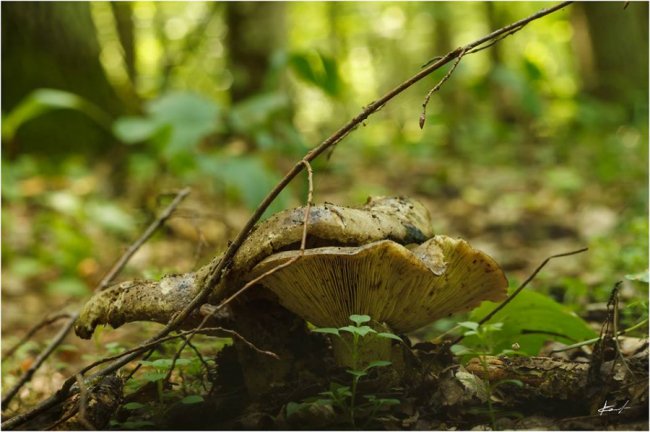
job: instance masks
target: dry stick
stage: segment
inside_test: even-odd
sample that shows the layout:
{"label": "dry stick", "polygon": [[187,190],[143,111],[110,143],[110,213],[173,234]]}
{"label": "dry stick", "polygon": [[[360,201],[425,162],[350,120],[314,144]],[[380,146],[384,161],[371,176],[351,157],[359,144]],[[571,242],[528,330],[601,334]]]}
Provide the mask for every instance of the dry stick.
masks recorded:
{"label": "dry stick", "polygon": [[[201,290],[187,306],[153,337],[146,341],[145,344],[162,338],[168,335],[198,307],[205,302],[211,291],[220,281],[224,273],[234,256],[257,222],[279,194],[302,170],[304,166],[303,162],[310,162],[341,140],[367,118],[396,96],[436,70],[457,58],[462,50],[467,52],[517,28],[522,27],[531,22],[562,9],[574,2],[566,1],[549,8],[543,9],[523,19],[495,31],[463,47],[450,52],[363,109],[360,113],[332,135],[305,155],[266,196],[234,240],[226,250],[220,261],[211,273]],[[66,397],[74,381],[69,378],[57,393],[30,411],[2,423],[2,428],[13,428],[23,423]],[[125,357],[104,369],[98,374],[106,375],[114,372],[138,357],[146,348],[129,356]]]}
{"label": "dry stick", "polygon": [[4,362],[6,359],[11,357],[16,351],[19,348],[28,341],[41,329],[61,319],[66,318],[70,318],[72,314],[65,312],[61,312],[54,315],[46,317],[41,321],[35,325],[27,332],[23,338],[7,350],[2,356],[1,362]]}
{"label": "dry stick", "polygon": [[[508,298],[496,307],[482,319],[478,323],[479,326],[490,320],[495,314],[501,310],[515,298],[535,277],[546,265],[551,260],[555,258],[570,256],[584,252],[588,250],[588,248],[583,248],[578,250],[554,255],[547,257],[533,272]],[[450,345],[454,345],[460,342],[464,338],[463,334],[454,340]]]}
{"label": "dry stick", "polygon": [[[116,263],[109,271],[95,289],[95,291],[100,291],[110,284],[111,282],[124,267],[133,255],[154,233],[171,215],[176,208],[181,202],[190,192],[191,188],[184,188],[177,194],[175,198],[165,210],[161,213],[157,219],[150,224],[142,235],[133,243]],[[69,320],[46,349],[40,354],[32,365],[23,375],[18,382],[2,399],[2,410],[6,409],[9,403],[18,392],[31,378],[36,371],[62,342],[72,329],[75,322],[79,315],[79,311],[69,315]],[[23,415],[18,415],[3,423],[1,428],[13,427],[14,423],[19,424],[30,418],[28,417],[23,420]],[[53,401],[46,400],[48,407],[53,405],[60,400],[56,396]],[[74,382],[75,376],[68,378],[70,382],[65,392],[66,394]],[[59,395],[60,391],[54,395]],[[4,425],[8,422],[8,426]]]}
{"label": "dry stick", "polygon": [[39,355],[30,367],[20,378],[13,388],[10,389],[2,398],[1,402],[3,411],[7,408],[9,403],[20,390],[32,377],[37,370],[62,342],[72,328],[76,318],[76,313],[75,316],[70,317],[65,325],[60,330],[44,351],[39,354]]}
{"label": "dry stick", "polygon": [[[189,341],[187,341],[187,345],[190,347],[197,357],[202,365],[205,369],[205,372],[206,376],[209,376],[210,368],[209,364],[206,361],[201,353],[196,346]],[[206,385],[203,379],[201,379],[201,385],[204,391],[208,390]],[[183,339],[187,340],[187,338],[183,336]]]}
{"label": "dry stick", "polygon": [[83,377],[79,374],[75,376],[78,385],[80,397],[79,398],[79,422],[88,430],[94,430],[98,429],[86,418],[86,410],[88,401],[87,398],[88,392]]}
{"label": "dry stick", "polygon": [[419,119],[419,123],[420,129],[423,129],[426,119],[426,109],[432,94],[439,90],[444,83],[449,79],[462,59],[466,52],[464,47],[459,54],[456,60],[452,66],[449,70],[443,77],[427,94],[423,102],[422,107],[422,112]]}
{"label": "dry stick", "polygon": [[95,291],[100,291],[108,287],[117,275],[124,267],[135,253],[155,232],[172,214],[177,207],[192,190],[189,188],[185,188],[178,192],[174,199],[157,218],[154,222],[151,223],[137,241],[130,245],[121,257],[108,272],[99,284]]}

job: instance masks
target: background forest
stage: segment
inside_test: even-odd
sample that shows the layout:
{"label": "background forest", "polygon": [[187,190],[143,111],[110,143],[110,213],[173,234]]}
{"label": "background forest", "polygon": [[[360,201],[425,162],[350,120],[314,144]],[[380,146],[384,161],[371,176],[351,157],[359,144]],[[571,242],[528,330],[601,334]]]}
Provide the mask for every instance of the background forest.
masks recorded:
{"label": "background forest", "polygon": [[[123,272],[122,278],[147,278],[195,269],[225,247],[273,185],[304,154],[381,95],[410,76],[432,59],[552,3],[522,2],[405,2],[267,3],[37,2],[2,3],[2,343],[11,346],[41,317],[85,300],[106,271],[180,188],[190,185],[192,192],[163,230],[141,249]],[[488,49],[464,58],[451,78],[430,100],[423,130],[418,123],[424,97],[449,69],[444,67],[391,102],[314,165],[315,201],[360,206],[369,195],[409,195],[423,201],[432,213],[435,232],[462,237],[497,259],[515,287],[548,255],[588,247],[588,253],[554,261],[536,279],[530,289],[588,320],[594,319],[617,281],[622,280],[623,329],[648,318],[648,3],[579,3],[531,24]],[[104,330],[89,343],[70,337],[19,396],[26,405],[57,388],[74,366],[141,340],[155,330],[156,325],[133,324],[115,331]],[[12,385],[56,330],[55,325],[25,345],[2,367],[3,388]],[[267,214],[305,203],[307,182],[300,177],[282,194]],[[417,337],[430,340],[462,318],[451,317],[417,333]]]}

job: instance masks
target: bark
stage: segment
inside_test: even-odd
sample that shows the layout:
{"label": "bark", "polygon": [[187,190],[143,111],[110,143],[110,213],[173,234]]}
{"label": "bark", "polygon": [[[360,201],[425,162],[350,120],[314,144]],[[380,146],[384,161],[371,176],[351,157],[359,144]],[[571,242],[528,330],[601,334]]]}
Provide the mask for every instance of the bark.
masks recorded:
{"label": "bark", "polygon": [[280,2],[232,2],[226,4],[226,21],[229,29],[227,42],[231,67],[234,79],[231,94],[233,102],[240,101],[263,91],[265,81],[273,52],[284,46],[284,11],[285,5]]}

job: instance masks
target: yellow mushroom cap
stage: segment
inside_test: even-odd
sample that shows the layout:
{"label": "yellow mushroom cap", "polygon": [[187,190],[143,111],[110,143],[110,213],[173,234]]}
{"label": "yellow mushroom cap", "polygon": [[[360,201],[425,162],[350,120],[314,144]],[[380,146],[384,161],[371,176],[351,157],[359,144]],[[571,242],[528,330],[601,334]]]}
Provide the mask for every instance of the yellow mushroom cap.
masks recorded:
{"label": "yellow mushroom cap", "polygon": [[[348,325],[350,314],[367,314],[377,321],[385,323],[395,331],[406,332],[414,330],[452,313],[470,310],[476,307],[484,300],[500,301],[506,298],[507,280],[503,272],[493,259],[484,253],[474,249],[464,240],[438,235],[411,250],[390,240],[384,240],[356,247],[328,247],[309,249],[294,262],[266,276],[260,283],[275,293],[283,306],[319,327],[337,327]],[[254,278],[300,255],[300,251],[287,251],[271,255],[254,267],[249,277]]]}

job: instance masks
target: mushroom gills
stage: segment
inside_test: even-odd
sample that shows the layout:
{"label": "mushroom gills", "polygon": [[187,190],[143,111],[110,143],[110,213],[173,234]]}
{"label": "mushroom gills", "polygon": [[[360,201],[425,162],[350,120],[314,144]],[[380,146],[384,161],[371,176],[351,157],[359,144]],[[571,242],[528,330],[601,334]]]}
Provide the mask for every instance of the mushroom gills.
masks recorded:
{"label": "mushroom gills", "polygon": [[[383,240],[356,247],[325,247],[305,250],[303,255],[290,265],[269,274],[260,283],[275,293],[283,306],[319,327],[341,327],[347,325],[351,314],[364,314],[398,332],[409,332],[456,312],[471,310],[485,300],[499,301],[506,298],[507,278],[494,260],[484,253],[474,249],[463,240],[437,235],[412,250],[390,240]],[[252,279],[288,261],[302,252],[294,250],[273,254],[262,261],[249,273],[248,278]]]}

